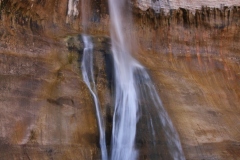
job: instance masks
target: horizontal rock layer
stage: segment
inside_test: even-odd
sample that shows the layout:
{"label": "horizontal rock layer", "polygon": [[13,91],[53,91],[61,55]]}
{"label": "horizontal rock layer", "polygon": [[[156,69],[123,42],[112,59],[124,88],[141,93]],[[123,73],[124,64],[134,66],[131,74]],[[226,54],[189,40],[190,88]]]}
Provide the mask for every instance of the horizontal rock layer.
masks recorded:
{"label": "horizontal rock layer", "polygon": [[[83,82],[79,65],[83,45],[71,36],[82,33],[83,29],[80,0],[76,5],[78,12],[69,12],[69,0],[21,0],[1,0],[0,9],[0,102],[0,157],[7,159],[12,159],[20,157],[27,159],[80,159],[96,159],[99,155],[98,136],[94,108],[91,95]],[[163,7],[156,13],[153,8],[135,6],[137,1],[133,1],[131,9],[133,14],[131,28],[127,28],[126,32],[132,40],[133,52],[135,57],[144,64],[151,74],[163,102],[179,133],[185,154],[187,159],[238,159],[240,156],[238,152],[240,139],[238,125],[240,121],[239,103],[240,95],[239,85],[240,73],[240,26],[240,7],[237,1],[224,1],[217,3],[213,1],[167,1],[161,4],[172,6],[167,15]],[[111,130],[112,98],[110,93],[106,63],[104,58],[109,52],[109,24],[109,18],[107,0],[91,0],[88,7],[87,18],[87,33],[93,36],[95,48],[95,70],[101,104],[108,127],[107,135],[109,140]],[[141,146],[143,142],[138,140],[137,144]]]}
{"label": "horizontal rock layer", "polygon": [[203,5],[204,6],[205,6],[213,8],[218,8],[220,9],[224,7],[225,6],[231,7],[234,6],[239,6],[240,4],[240,2],[237,0],[136,0],[134,1],[136,5],[136,6],[145,11],[150,8],[154,10],[156,11],[154,12],[158,12],[162,9],[167,13],[171,10],[173,9],[184,8],[189,10],[194,13],[196,9],[201,9]]}

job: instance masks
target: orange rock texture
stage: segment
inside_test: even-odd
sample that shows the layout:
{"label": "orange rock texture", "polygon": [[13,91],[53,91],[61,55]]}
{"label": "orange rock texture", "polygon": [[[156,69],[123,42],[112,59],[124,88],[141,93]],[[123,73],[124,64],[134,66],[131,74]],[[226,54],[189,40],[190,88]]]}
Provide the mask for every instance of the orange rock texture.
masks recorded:
{"label": "orange rock texture", "polygon": [[[79,64],[83,45],[78,35],[83,33],[83,28],[81,10],[83,4],[79,1],[76,5],[79,13],[74,16],[72,11],[68,14],[69,4],[67,0],[0,0],[0,159],[29,159],[33,160],[54,159],[99,159],[98,131],[93,101],[91,95],[83,81]],[[140,10],[136,0],[131,2],[132,22],[126,30],[132,40],[133,54],[148,70],[157,88],[164,105],[170,116],[179,134],[186,158],[192,160],[209,159],[239,159],[240,141],[240,107],[240,4],[234,3],[229,5],[225,3],[218,7],[212,5],[200,7],[190,7],[179,6],[170,8],[167,13],[161,7],[158,14],[150,7],[144,10]],[[108,0],[89,0],[86,11],[88,27],[86,33],[92,36],[95,46],[94,69],[101,106],[107,125],[107,144],[110,145],[111,127],[113,104],[112,90],[109,86],[108,72],[109,64],[106,59],[110,54],[109,25]],[[142,155],[142,159],[147,159],[147,155]],[[191,0],[190,6],[194,4]]]}

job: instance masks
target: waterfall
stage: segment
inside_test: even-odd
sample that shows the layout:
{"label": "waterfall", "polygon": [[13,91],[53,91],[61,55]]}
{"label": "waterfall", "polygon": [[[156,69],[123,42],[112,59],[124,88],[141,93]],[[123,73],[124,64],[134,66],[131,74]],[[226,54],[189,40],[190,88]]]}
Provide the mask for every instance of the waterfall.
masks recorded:
{"label": "waterfall", "polygon": [[[150,138],[153,142],[153,147],[160,124],[167,142],[169,152],[173,159],[180,160],[185,159],[178,135],[166,111],[148,74],[142,65],[133,58],[130,53],[132,51],[129,40],[126,35],[126,27],[124,22],[131,23],[127,17],[131,17],[130,13],[127,12],[128,6],[127,0],[109,0],[109,5],[111,25],[111,31],[112,51],[114,59],[115,75],[115,104],[113,120],[111,160],[133,160],[138,158],[138,153],[135,144],[136,133],[138,120],[141,116],[141,111],[147,112],[148,118],[147,123],[152,132]],[[152,112],[156,113],[158,114],[154,116]],[[161,148],[157,149],[161,151]]]}
{"label": "waterfall", "polygon": [[[83,34],[82,39],[84,43],[84,47],[82,60],[82,64],[81,66],[83,79],[87,86],[94,100],[96,114],[100,138],[99,139],[102,160],[108,160],[107,148],[106,145],[105,128],[101,110],[100,109],[100,105],[98,99],[93,69],[93,45],[91,37]],[[86,32],[88,26],[89,16],[86,10],[90,10],[89,0],[82,0],[81,3],[82,9],[81,7],[82,13],[82,24],[84,32]],[[75,2],[78,1],[79,0],[75,0]]]}
{"label": "waterfall", "polygon": [[136,66],[140,65],[134,60],[129,52],[128,46],[123,42],[126,40],[123,33],[123,29],[121,24],[125,19],[121,16],[121,12],[124,6],[125,2],[121,0],[109,0],[110,17],[112,28],[111,32],[112,50],[113,55],[114,59],[115,75],[115,104],[113,122],[112,139],[112,143],[111,160],[131,160],[137,158],[137,151],[134,146],[136,132],[137,114],[138,109],[137,94],[136,87],[133,74]]}
{"label": "waterfall", "polygon": [[95,82],[94,78],[93,67],[93,45],[90,37],[86,35],[84,35],[82,36],[84,44],[84,48],[82,60],[82,64],[81,66],[83,79],[90,91],[92,95],[94,100],[96,113],[98,126],[99,130],[100,140],[99,139],[101,150],[102,160],[106,160],[108,159],[106,146],[105,133],[105,129],[103,121],[103,118],[101,113],[99,104],[98,99]]}
{"label": "waterfall", "polygon": [[[127,0],[109,0],[109,5],[111,25],[111,34],[112,50],[114,62],[115,83],[115,98],[111,146],[111,154],[110,156],[111,160],[133,160],[138,159],[139,155],[137,146],[135,146],[136,142],[136,137],[138,134],[138,130],[137,126],[140,120],[144,120],[147,125],[145,129],[148,134],[147,139],[151,143],[149,148],[150,152],[155,151],[154,153],[157,153],[162,149],[157,146],[158,137],[164,137],[167,145],[170,156],[175,160],[183,160],[185,159],[179,138],[170,118],[164,108],[153,83],[145,68],[136,60],[132,57],[131,39],[127,33],[129,28],[129,23],[131,26],[131,15],[128,11],[128,4]],[[98,126],[99,130],[100,139],[99,141],[101,149],[102,160],[108,160],[108,154],[106,144],[104,123],[99,104],[98,99],[94,77],[93,68],[93,45],[90,37],[84,34],[82,37],[84,44],[84,48],[81,67],[82,71],[83,79],[91,93],[94,101]],[[86,31],[88,18],[85,11],[84,6],[82,9],[82,22],[84,30]],[[160,135],[160,131],[164,133]],[[82,5],[85,2],[82,0]]]}

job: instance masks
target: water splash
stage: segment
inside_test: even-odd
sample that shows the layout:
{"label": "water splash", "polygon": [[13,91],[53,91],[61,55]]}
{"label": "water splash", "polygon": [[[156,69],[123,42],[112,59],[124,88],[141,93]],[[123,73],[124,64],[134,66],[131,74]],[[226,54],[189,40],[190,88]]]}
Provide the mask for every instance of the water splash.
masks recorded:
{"label": "water splash", "polygon": [[96,113],[98,126],[99,130],[100,139],[99,141],[100,143],[102,160],[106,160],[108,159],[107,152],[105,136],[105,127],[103,122],[103,118],[101,113],[97,95],[96,86],[94,78],[93,67],[93,45],[90,37],[85,35],[82,36],[84,44],[84,48],[82,60],[82,64],[81,66],[83,79],[90,91],[92,95],[94,100]]}
{"label": "water splash", "polygon": [[[169,150],[169,152],[173,159],[181,160],[185,159],[179,139],[178,135],[174,128],[170,118],[165,110],[153,84],[148,74],[142,65],[133,58],[130,53],[131,49],[129,43],[126,33],[126,26],[124,26],[124,22],[131,23],[126,17],[132,17],[127,11],[127,0],[109,0],[109,4],[111,25],[111,32],[112,50],[114,59],[115,73],[115,105],[113,121],[112,141],[111,160],[133,160],[138,158],[138,153],[135,144],[135,140],[138,120],[141,114],[138,114],[140,110],[148,112],[148,117],[147,121],[148,126],[152,132],[149,138],[153,140],[153,149],[160,150],[154,144],[156,137],[156,132],[159,128],[160,124],[163,129],[164,135],[166,139]],[[157,113],[157,115],[153,115],[153,113]]]}

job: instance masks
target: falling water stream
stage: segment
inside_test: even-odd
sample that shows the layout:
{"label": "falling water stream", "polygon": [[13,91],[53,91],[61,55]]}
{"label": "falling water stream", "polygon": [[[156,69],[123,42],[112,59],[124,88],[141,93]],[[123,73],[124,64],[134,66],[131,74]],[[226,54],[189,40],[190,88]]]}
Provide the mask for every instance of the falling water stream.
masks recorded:
{"label": "falling water stream", "polygon": [[[91,37],[87,35],[83,34],[82,37],[82,39],[84,43],[84,47],[82,61],[81,67],[83,79],[91,93],[94,101],[96,114],[97,121],[98,125],[99,133],[100,138],[99,139],[102,160],[107,160],[108,158],[107,150],[106,145],[105,128],[102,115],[100,108],[100,107],[97,94],[95,81],[94,77],[93,66],[93,45]],[[88,25],[87,23],[88,21],[88,16],[86,12],[87,8],[86,7],[88,3],[87,1],[83,0],[82,1],[82,24],[85,32]]]}
{"label": "falling water stream", "polygon": [[[164,136],[168,147],[168,151],[172,158],[177,160],[181,160],[185,159],[179,138],[167,113],[147,72],[143,66],[131,56],[131,48],[129,44],[129,40],[126,36],[124,28],[126,28],[123,22],[131,23],[131,18],[127,19],[126,15],[130,16],[126,9],[128,4],[126,0],[109,0],[109,5],[111,25],[111,34],[112,50],[114,62],[115,84],[115,99],[113,121],[112,135],[110,157],[111,160],[133,160],[138,159],[139,154],[136,145],[137,125],[142,116],[145,115],[145,119],[148,131],[150,133],[147,138],[151,141],[151,150],[162,150],[156,144],[157,138],[160,136]],[[81,68],[84,81],[88,87],[92,95],[94,100],[98,125],[100,137],[100,143],[102,160],[108,160],[108,154],[106,144],[104,123],[99,104],[98,99],[94,77],[93,68],[93,45],[90,37],[84,34],[82,37],[84,44],[84,48]],[[159,135],[159,130],[162,130],[164,135]]]}
{"label": "falling water stream", "polygon": [[[123,22],[127,21],[126,15],[131,17],[131,14],[125,13],[128,11],[127,0],[109,0],[109,5],[111,25],[111,32],[112,50],[114,59],[115,73],[115,105],[113,122],[112,143],[111,160],[132,160],[137,159],[138,155],[135,145],[135,142],[138,120],[141,116],[141,111],[148,112],[148,128],[150,128],[151,136],[148,138],[152,139],[154,150],[154,143],[159,127],[159,123],[161,124],[168,147],[169,152],[173,159],[180,160],[185,159],[178,135],[174,128],[170,118],[165,110],[153,84],[148,74],[142,65],[133,58],[130,54],[131,50],[128,39],[126,36],[126,27]],[[159,114],[153,116],[151,112],[155,112]]]}
{"label": "falling water stream", "polygon": [[86,35],[84,35],[82,36],[84,44],[84,48],[82,60],[82,64],[81,66],[83,78],[84,81],[88,87],[92,95],[94,100],[96,113],[99,131],[100,137],[100,143],[102,159],[105,160],[107,160],[107,153],[105,135],[105,129],[102,116],[99,105],[95,82],[94,78],[93,67],[93,45],[90,37]]}

